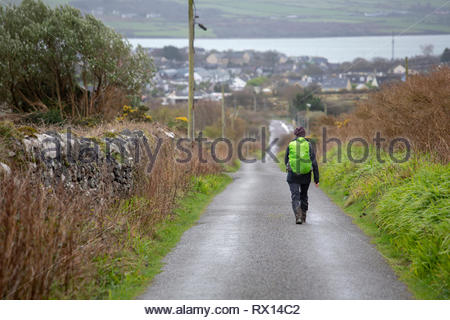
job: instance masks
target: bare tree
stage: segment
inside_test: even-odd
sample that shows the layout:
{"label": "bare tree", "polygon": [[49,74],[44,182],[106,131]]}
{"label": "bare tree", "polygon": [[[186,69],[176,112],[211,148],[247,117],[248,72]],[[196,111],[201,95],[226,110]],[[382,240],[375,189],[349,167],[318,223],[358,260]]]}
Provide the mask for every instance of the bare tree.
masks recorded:
{"label": "bare tree", "polygon": [[420,47],[423,55],[425,56],[429,56],[433,55],[434,51],[434,45],[430,44],[426,44],[428,45],[421,45]]}

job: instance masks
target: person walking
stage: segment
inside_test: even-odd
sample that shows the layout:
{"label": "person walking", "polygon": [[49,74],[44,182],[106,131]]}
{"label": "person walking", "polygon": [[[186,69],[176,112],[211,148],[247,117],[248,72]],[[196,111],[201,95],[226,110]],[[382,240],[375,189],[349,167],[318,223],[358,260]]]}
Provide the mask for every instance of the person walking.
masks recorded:
{"label": "person walking", "polygon": [[285,155],[285,162],[287,173],[287,181],[291,192],[292,206],[297,224],[301,224],[306,222],[306,216],[308,209],[308,191],[311,181],[311,174],[313,174],[316,187],[319,187],[319,172],[314,148],[309,140],[304,137],[306,133],[304,127],[300,127],[295,129],[294,133],[296,137],[294,140],[289,143]]}

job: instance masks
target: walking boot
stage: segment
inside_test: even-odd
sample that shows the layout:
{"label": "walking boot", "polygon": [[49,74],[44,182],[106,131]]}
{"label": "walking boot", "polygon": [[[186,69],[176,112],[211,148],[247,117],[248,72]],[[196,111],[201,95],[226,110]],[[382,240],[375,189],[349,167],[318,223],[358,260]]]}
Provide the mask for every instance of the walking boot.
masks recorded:
{"label": "walking boot", "polygon": [[302,209],[301,212],[301,219],[302,223],[305,223],[306,221],[307,211],[306,211]]}
{"label": "walking boot", "polygon": [[302,211],[300,205],[296,208],[295,212],[296,224],[302,224],[303,222],[302,215]]}

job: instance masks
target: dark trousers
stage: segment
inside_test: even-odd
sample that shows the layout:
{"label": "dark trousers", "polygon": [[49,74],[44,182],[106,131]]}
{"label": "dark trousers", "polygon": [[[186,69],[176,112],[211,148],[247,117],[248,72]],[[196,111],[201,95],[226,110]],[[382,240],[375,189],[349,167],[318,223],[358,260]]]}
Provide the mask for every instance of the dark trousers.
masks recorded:
{"label": "dark trousers", "polygon": [[292,203],[292,207],[295,214],[295,210],[298,206],[300,204],[302,210],[307,211],[308,209],[308,191],[310,183],[306,184],[290,183],[288,183],[290,188],[291,194]]}

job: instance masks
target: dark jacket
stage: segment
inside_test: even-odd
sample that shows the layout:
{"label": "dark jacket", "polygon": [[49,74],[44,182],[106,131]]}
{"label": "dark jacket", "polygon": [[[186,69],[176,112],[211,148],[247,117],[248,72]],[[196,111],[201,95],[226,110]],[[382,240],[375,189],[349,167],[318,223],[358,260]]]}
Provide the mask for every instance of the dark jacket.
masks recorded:
{"label": "dark jacket", "polygon": [[[288,184],[289,183],[308,184],[311,182],[311,172],[307,174],[302,174],[298,175],[289,170],[288,172],[287,179]],[[314,176],[314,181],[315,183],[319,183],[319,172],[318,165],[316,159],[315,153],[315,149],[312,145],[310,141],[306,139],[309,143],[310,149],[310,157],[312,164],[312,172]],[[289,161],[289,145],[286,150],[285,157],[285,164],[287,167],[287,165]],[[294,141],[297,139],[293,140]]]}

